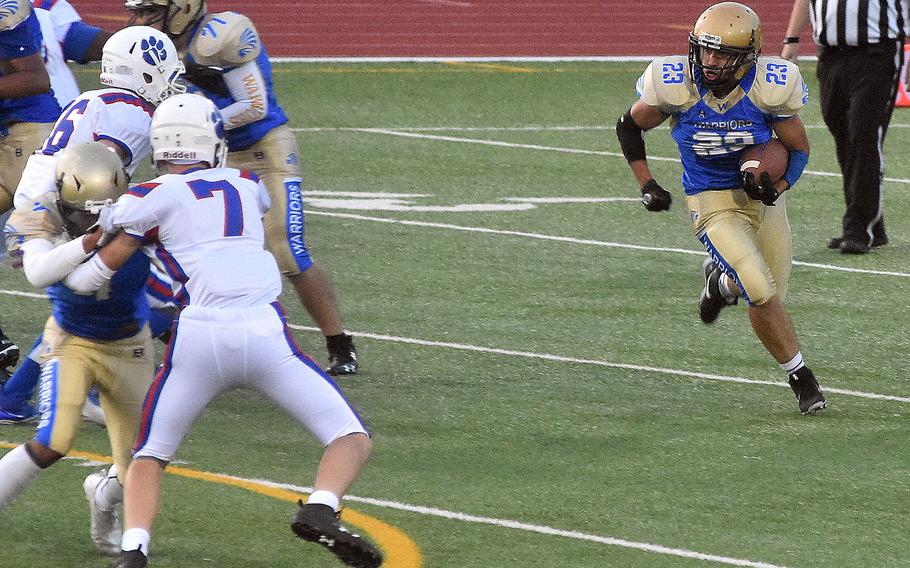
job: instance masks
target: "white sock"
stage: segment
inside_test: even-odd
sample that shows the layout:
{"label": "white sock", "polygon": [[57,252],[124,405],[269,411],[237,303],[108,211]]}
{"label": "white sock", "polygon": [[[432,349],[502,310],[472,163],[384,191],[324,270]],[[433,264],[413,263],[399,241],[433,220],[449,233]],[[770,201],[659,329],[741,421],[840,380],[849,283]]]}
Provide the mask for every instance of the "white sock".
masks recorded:
{"label": "white sock", "polygon": [[804,366],[805,366],[801,352],[802,351],[798,351],[796,355],[789,361],[784,363],[779,363],[780,367],[789,375],[792,374]]}
{"label": "white sock", "polygon": [[315,490],[309,497],[306,504],[322,504],[330,506],[334,511],[338,511],[340,504],[340,498],[333,493],[325,490]]}
{"label": "white sock", "polygon": [[150,536],[149,532],[144,529],[138,528],[127,529],[122,535],[121,550],[128,551],[140,550],[147,558],[149,554],[149,548]]}
{"label": "white sock", "polygon": [[111,466],[106,475],[106,479],[99,484],[96,488],[95,495],[95,502],[101,510],[110,511],[123,501],[123,487],[117,478],[117,471],[116,466]]}
{"label": "white sock", "polygon": [[21,445],[6,453],[0,460],[0,509],[4,508],[31,484],[35,480],[42,469],[35,463],[27,451],[25,445]]}

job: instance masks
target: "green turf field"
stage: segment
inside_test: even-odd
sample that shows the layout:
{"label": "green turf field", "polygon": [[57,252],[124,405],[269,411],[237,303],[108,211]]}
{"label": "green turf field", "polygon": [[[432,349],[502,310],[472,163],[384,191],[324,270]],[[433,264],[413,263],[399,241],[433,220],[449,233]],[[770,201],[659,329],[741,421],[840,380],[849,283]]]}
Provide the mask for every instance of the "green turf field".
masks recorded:
{"label": "green turf field", "polygon": [[[301,144],[309,202],[307,236],[317,259],[332,275],[347,325],[356,334],[363,372],[338,382],[375,432],[375,455],[347,503],[363,531],[387,547],[387,568],[477,568],[910,567],[910,338],[910,217],[910,110],[896,110],[887,142],[886,212],[891,245],[862,257],[842,256],[824,247],[828,237],[839,234],[842,197],[832,143],[813,98],[803,115],[814,148],[807,172],[788,199],[796,255],[788,302],[807,357],[828,395],[829,409],[819,416],[801,417],[782,373],[752,335],[744,306],[725,311],[715,326],[703,326],[697,318],[701,255],[683,204],[675,146],[664,128],[647,136],[652,169],[676,199],[670,213],[651,214],[633,199],[639,195],[612,131],[617,117],[634,101],[634,84],[645,63],[460,64],[277,64],[276,87]],[[340,567],[329,553],[295,539],[287,524],[295,507],[286,501],[208,480],[170,476],[151,548],[155,567]],[[308,435],[254,394],[233,393],[218,400],[191,432],[178,457],[185,468],[304,487],[311,483],[320,451]],[[56,465],[0,516],[0,567],[46,568],[106,566],[88,539],[88,514],[80,484],[90,467],[75,458]],[[26,348],[47,317],[47,301],[16,292],[33,292],[22,275],[6,267],[0,271],[0,311],[4,330]],[[324,363],[324,346],[295,297],[283,297],[302,347]],[[80,451],[107,454],[104,430],[86,425],[77,446]],[[1,426],[0,441],[28,440],[32,427]],[[803,63],[812,96],[817,92],[812,63]]]}

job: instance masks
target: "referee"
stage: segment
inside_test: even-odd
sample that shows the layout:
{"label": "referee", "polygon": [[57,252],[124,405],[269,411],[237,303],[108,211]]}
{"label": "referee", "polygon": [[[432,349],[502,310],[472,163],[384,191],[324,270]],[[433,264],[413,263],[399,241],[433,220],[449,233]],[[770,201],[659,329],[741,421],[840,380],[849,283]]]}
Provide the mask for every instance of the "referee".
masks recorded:
{"label": "referee", "polygon": [[823,118],[835,140],[838,161],[843,177],[843,188],[846,207],[841,234],[828,240],[828,247],[846,254],[866,254],[871,248],[886,245],[889,241],[884,227],[882,181],[884,173],[883,144],[894,106],[903,62],[903,44],[908,25],[908,0],[795,0],[783,44],[781,57],[795,61],[799,51],[799,36],[811,19],[819,58],[817,73],[820,89],[820,105]]}

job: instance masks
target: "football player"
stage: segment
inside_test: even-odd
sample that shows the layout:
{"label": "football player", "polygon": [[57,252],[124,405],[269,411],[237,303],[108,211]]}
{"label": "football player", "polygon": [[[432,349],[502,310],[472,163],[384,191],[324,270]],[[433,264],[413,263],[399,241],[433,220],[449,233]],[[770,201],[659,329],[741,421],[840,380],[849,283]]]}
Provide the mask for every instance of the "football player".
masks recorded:
{"label": "football player", "polygon": [[[624,154],[641,189],[643,205],[651,212],[669,210],[672,195],[657,183],[649,168],[642,134],[671,118],[671,133],[679,148],[683,167],[682,183],[694,233],[709,253],[703,265],[705,282],[699,303],[700,318],[707,324],[715,322],[721,310],[741,298],[747,303],[750,322],[758,338],[787,375],[803,414],[814,413],[827,405],[813,372],[804,363],[796,333],[784,305],[792,263],[791,237],[786,211],[786,193],[798,181],[808,160],[809,142],[798,112],[807,102],[808,92],[796,65],[775,57],[760,57],[763,37],[759,18],[751,8],[732,1],[711,5],[699,16],[689,36],[689,56],[672,56],[653,60],[636,83],[640,99],[619,119],[616,130]],[[756,179],[753,173],[739,174],[739,156],[745,146],[767,142],[774,134],[789,149],[789,163],[784,177],[772,181],[766,172]]]}
{"label": "football player", "polygon": [[147,563],[151,528],[158,509],[162,473],[193,423],[212,399],[227,389],[254,387],[305,426],[326,449],[314,480],[314,492],[295,514],[291,528],[303,539],[321,544],[350,566],[378,567],[383,557],[369,542],[345,530],[336,519],[341,499],[369,458],[373,444],[361,421],[329,377],[299,350],[287,325],[286,316],[277,299],[281,292],[281,275],[275,258],[265,250],[265,229],[262,222],[270,200],[265,186],[253,172],[224,168],[227,147],[220,113],[212,101],[194,93],[169,98],[155,111],[151,131],[153,160],[164,175],[128,190],[112,208],[104,230],[120,230],[98,254],[68,275],[65,282],[84,294],[104,289],[144,244],[153,243],[173,279],[181,285],[175,296],[182,305],[162,369],[157,375],[145,402],[144,416],[125,486],[126,525],[122,543],[123,554],[112,566],[119,568],[143,568]]}
{"label": "football player", "polygon": [[40,472],[63,458],[72,447],[81,421],[81,409],[91,386],[99,386],[102,404],[108,417],[108,433],[115,465],[110,476],[95,473],[86,480],[86,492],[90,494],[91,538],[102,553],[117,554],[121,531],[116,507],[122,499],[122,485],[117,479],[117,471],[125,472],[130,459],[130,447],[137,434],[142,402],[152,379],[154,369],[151,339],[147,324],[149,307],[144,297],[150,261],[144,253],[134,255],[105,289],[91,296],[77,295],[61,281],[67,273],[91,255],[102,233],[91,229],[103,208],[109,206],[128,187],[122,160],[102,142],[88,142],[67,146],[56,158],[57,189],[37,196],[28,212],[17,208],[10,221],[24,239],[21,245],[25,275],[34,286],[47,287],[53,312],[44,329],[42,377],[39,398],[41,416],[34,439],[5,454],[0,461],[0,510],[8,504],[36,479]]}
{"label": "football player", "polygon": [[[95,141],[93,148],[100,144],[124,170],[123,183],[150,151],[149,130],[154,106],[183,88],[177,82],[184,68],[170,39],[162,32],[146,27],[132,27],[117,32],[104,44],[100,79],[108,88],[85,92],[70,103],[39,150],[30,157],[15,197],[16,208],[6,228],[11,259],[19,259],[31,284],[48,288],[53,312],[44,329],[42,378],[39,399],[40,419],[36,438],[22,449],[11,452],[0,461],[0,507],[14,497],[44,469],[70,450],[89,388],[94,381],[101,390],[116,465],[115,474],[122,478],[138,425],[138,413],[143,393],[110,391],[119,376],[149,382],[153,368],[145,287],[149,274],[149,258],[131,260],[120,282],[91,297],[76,295],[59,280],[88,257],[99,237],[94,232],[83,236],[86,213],[68,201],[57,200],[66,186],[66,168],[83,162],[74,159],[64,162],[65,151],[81,143]],[[121,479],[91,475],[85,480],[92,516],[92,540],[100,551],[108,553],[119,551],[119,526],[115,501]],[[110,402],[118,394],[139,397],[129,399],[129,404]],[[78,238],[57,245],[67,235]]]}
{"label": "football player", "polygon": [[224,118],[229,150],[228,161],[231,166],[256,172],[268,189],[272,205],[265,219],[268,248],[278,261],[284,275],[288,277],[304,307],[325,336],[330,362],[326,370],[333,375],[356,374],[359,365],[352,337],[345,332],[333,287],[326,273],[314,261],[305,243],[299,153],[295,136],[286,124],[288,120],[276,99],[272,85],[270,61],[254,25],[246,16],[233,12],[207,13],[206,0],[125,0],[126,9],[133,14],[131,22],[155,27],[167,33],[175,42],[187,68],[186,78],[219,106]]}
{"label": "football player", "polygon": [[[99,28],[85,24],[72,6],[65,0],[33,0],[32,4],[40,25],[42,40],[41,49],[53,92],[61,109],[80,94],[76,80],[67,64],[67,60],[83,63],[100,60],[103,45],[111,34]],[[28,422],[35,418],[36,408],[29,402],[39,381],[39,348],[42,339],[39,335],[23,362],[0,388],[0,424]],[[94,412],[96,421],[99,414],[90,397],[86,404],[84,416],[91,416]],[[60,114],[51,117],[47,124],[48,129]],[[43,142],[47,132],[35,143],[35,149]]]}
{"label": "football player", "polygon": [[[60,109],[52,93],[49,77],[42,58],[41,49],[42,38],[38,19],[28,0],[8,0],[0,10],[0,216],[11,209],[14,192],[29,154],[37,148],[48,132]],[[19,348],[0,329],[0,378],[5,378],[8,373],[7,368],[15,365],[19,357]]]}

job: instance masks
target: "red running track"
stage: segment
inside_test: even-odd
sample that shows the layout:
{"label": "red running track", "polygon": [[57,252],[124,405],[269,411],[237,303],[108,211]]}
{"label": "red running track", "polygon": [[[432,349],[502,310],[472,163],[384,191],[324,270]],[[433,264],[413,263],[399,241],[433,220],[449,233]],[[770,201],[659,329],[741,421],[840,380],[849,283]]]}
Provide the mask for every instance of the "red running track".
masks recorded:
{"label": "red running track", "polygon": [[[686,0],[654,2],[627,0],[329,0],[302,1],[276,0],[249,0],[243,1],[209,0],[210,11],[236,10],[252,18],[261,34],[271,56],[295,57],[434,56],[438,57],[479,56],[614,56],[680,54],[687,52],[686,33],[708,2]],[[767,54],[777,54],[793,0],[755,0],[751,4],[762,17]],[[119,0],[70,0],[88,22],[115,30],[126,23],[126,14]],[[804,54],[811,53],[811,37],[804,35]]]}

